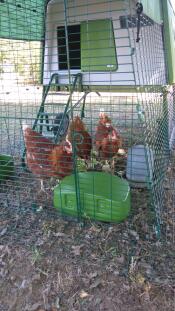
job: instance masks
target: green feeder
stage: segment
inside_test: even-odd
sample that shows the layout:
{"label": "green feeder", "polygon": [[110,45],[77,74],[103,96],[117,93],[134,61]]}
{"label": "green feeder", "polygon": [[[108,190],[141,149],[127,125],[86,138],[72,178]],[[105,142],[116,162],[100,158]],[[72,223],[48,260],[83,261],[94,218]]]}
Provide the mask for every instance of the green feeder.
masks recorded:
{"label": "green feeder", "polygon": [[[101,172],[82,172],[78,173],[79,189],[79,193],[81,209],[81,217],[94,219],[99,221],[112,222],[120,222],[126,219],[129,214],[130,210],[130,188],[128,182],[116,176]],[[77,201],[75,181],[74,175],[65,177],[55,188],[54,191],[54,207],[64,214],[69,216],[78,217]]]}
{"label": "green feeder", "polygon": [[0,181],[4,180],[5,179],[14,175],[14,166],[13,157],[9,155],[3,155],[5,154],[1,155],[0,156]]}

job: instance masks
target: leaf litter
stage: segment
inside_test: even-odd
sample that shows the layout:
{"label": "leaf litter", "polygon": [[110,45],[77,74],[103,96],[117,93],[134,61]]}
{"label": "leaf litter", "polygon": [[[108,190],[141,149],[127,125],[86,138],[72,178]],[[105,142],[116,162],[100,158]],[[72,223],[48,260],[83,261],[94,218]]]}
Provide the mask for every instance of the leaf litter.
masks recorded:
{"label": "leaf litter", "polygon": [[75,222],[60,218],[54,210],[43,208],[39,213],[27,206],[22,212],[14,201],[7,205],[6,200],[2,198],[0,213],[0,311],[93,311],[111,311],[116,310],[129,311],[169,311],[174,310],[175,280],[175,270],[174,263],[175,259],[174,238],[174,227],[173,216],[174,208],[172,208],[173,198],[167,185],[167,201],[169,205],[164,219],[167,225],[164,240],[158,242],[154,237],[154,232],[149,225],[146,201],[147,193],[137,189],[131,190],[135,208],[133,212],[132,219],[120,224],[94,223],[88,220],[83,228]]}

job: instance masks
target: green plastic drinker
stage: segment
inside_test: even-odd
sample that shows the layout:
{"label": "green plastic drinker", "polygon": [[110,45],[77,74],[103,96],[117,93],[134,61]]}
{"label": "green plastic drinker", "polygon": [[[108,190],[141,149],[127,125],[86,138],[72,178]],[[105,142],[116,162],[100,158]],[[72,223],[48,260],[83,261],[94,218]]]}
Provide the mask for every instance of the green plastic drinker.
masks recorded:
{"label": "green plastic drinker", "polygon": [[14,166],[13,157],[9,155],[7,155],[1,154],[0,157],[0,181],[12,176],[13,174],[14,176]]}
{"label": "green plastic drinker", "polygon": [[[66,177],[55,187],[54,192],[54,207],[58,209],[62,214],[69,216],[78,217],[78,210],[81,216],[81,217],[93,219],[100,221],[111,222],[120,222],[126,219],[129,214],[130,210],[130,188],[128,182],[116,176],[101,172],[82,172],[78,174],[77,178],[78,186],[78,190],[76,194],[75,180],[75,176],[71,175]],[[77,209],[77,195],[79,198],[79,205]]]}

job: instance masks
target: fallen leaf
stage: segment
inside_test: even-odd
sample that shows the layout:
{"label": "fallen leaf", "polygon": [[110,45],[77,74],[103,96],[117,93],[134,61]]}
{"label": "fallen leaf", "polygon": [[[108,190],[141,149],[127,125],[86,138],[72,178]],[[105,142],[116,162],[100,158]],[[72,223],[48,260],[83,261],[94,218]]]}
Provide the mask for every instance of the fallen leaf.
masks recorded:
{"label": "fallen leaf", "polygon": [[9,220],[4,220],[2,221],[1,219],[0,224],[0,226],[3,226],[7,224],[8,222],[9,224]]}
{"label": "fallen leaf", "polygon": [[0,236],[6,235],[5,234],[7,231],[7,227],[5,228],[0,232]]}
{"label": "fallen leaf", "polygon": [[27,305],[25,308],[26,311],[42,311],[40,310],[44,311],[41,307],[42,303],[40,302],[38,303],[36,303],[32,305]]}
{"label": "fallen leaf", "polygon": [[24,289],[28,287],[29,285],[29,281],[25,279],[24,279],[19,287],[19,289]]}
{"label": "fallen leaf", "polygon": [[41,275],[39,274],[35,274],[32,278],[32,282],[39,281],[41,279]]}
{"label": "fallen leaf", "polygon": [[16,310],[17,297],[16,294],[13,298],[13,302],[11,304],[8,309],[8,311],[11,311]]}
{"label": "fallen leaf", "polygon": [[145,279],[143,275],[140,273],[139,272],[136,276],[136,281],[139,285],[143,285],[145,283]]}
{"label": "fallen leaf", "polygon": [[133,230],[129,230],[129,233],[134,237],[135,237],[136,240],[139,240],[139,236],[137,232]]}
{"label": "fallen leaf", "polygon": [[81,290],[80,294],[80,298],[84,299],[85,298],[89,296],[89,294],[83,290]]}
{"label": "fallen leaf", "polygon": [[90,279],[96,278],[95,277],[99,274],[96,272],[92,273],[89,273],[88,276]]}
{"label": "fallen leaf", "polygon": [[98,227],[94,225],[93,224],[89,230],[91,232],[97,233],[101,232],[101,228]]}
{"label": "fallen leaf", "polygon": [[125,260],[124,256],[122,254],[120,257],[116,257],[116,261],[120,264],[123,264]]}
{"label": "fallen leaf", "polygon": [[61,298],[57,297],[55,304],[56,309],[59,309],[60,307],[60,299]]}
{"label": "fallen leaf", "polygon": [[115,276],[117,276],[121,273],[117,270],[116,270],[113,272]]}
{"label": "fallen leaf", "polygon": [[111,171],[111,168],[109,164],[104,165],[102,167],[102,171],[108,173],[112,172]]}
{"label": "fallen leaf", "polygon": [[102,285],[102,280],[101,279],[97,279],[94,283],[91,284],[90,289],[92,289],[98,287],[100,285]]}
{"label": "fallen leaf", "polygon": [[123,284],[123,289],[124,287],[125,291],[129,291],[130,290],[130,286],[126,284]]}
{"label": "fallen leaf", "polygon": [[96,298],[95,299],[95,303],[94,301],[95,306],[100,304],[102,300],[102,298],[98,297]]}
{"label": "fallen leaf", "polygon": [[55,232],[57,233],[53,233],[53,236],[58,237],[64,237],[68,236],[64,233],[60,232]]}
{"label": "fallen leaf", "polygon": [[80,256],[81,254],[81,248],[85,245],[79,245],[75,246],[72,246],[72,253],[76,256]]}
{"label": "fallen leaf", "polygon": [[146,302],[150,302],[150,296],[148,292],[145,292],[140,295],[143,301]]}

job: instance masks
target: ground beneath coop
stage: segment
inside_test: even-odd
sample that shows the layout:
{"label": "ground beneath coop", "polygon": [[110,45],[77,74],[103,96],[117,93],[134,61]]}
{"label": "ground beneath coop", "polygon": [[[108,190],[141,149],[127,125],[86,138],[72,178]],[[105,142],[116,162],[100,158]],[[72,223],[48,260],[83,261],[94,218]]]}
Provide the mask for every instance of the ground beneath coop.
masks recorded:
{"label": "ground beneath coop", "polygon": [[120,224],[93,223],[89,222],[82,226],[78,223],[60,218],[53,209],[44,209],[39,212],[28,207],[23,208],[16,205],[13,200],[7,205],[2,192],[1,195],[0,220],[0,311],[86,311],[114,311],[129,311],[150,310],[169,311],[174,310],[174,290],[175,290],[173,277],[174,271],[174,251],[172,237],[161,243],[154,239],[154,235],[146,225],[144,191],[141,196],[136,189],[132,195],[134,201],[138,203],[134,205],[135,210],[132,219]]}
{"label": "ground beneath coop", "polygon": [[[10,180],[1,185],[0,198],[0,311],[116,311],[169,311],[174,310],[175,300],[175,273],[174,224],[173,220],[174,214],[174,184],[169,183],[175,181],[175,172],[169,167],[166,184],[167,207],[164,214],[165,232],[165,239],[161,243],[155,239],[155,232],[151,229],[149,217],[148,194],[145,190],[132,190],[132,216],[121,224],[96,223],[88,221],[84,226],[72,220],[61,218],[51,206],[49,192],[47,199],[39,196],[35,196],[37,179],[34,181],[33,177],[20,172],[20,184],[15,180]],[[36,206],[32,206],[30,200],[35,198]],[[19,199],[26,204],[18,205]],[[38,209],[37,206],[43,207]]]}

